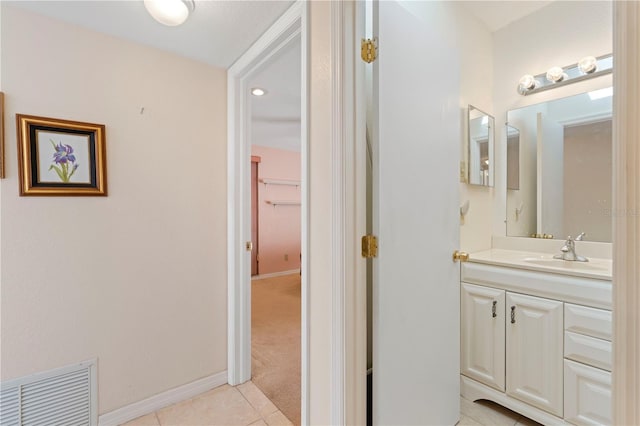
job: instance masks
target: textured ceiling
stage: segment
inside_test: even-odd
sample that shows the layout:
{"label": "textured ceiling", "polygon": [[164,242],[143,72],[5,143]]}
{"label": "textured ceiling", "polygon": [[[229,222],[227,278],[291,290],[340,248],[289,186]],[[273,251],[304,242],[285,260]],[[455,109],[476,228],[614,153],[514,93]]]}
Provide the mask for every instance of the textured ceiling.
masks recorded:
{"label": "textured ceiling", "polygon": [[5,3],[97,31],[144,44],[168,51],[216,66],[227,68],[294,2],[290,1],[243,1],[195,0],[195,10],[183,25],[176,27],[168,27],[158,23],[147,12],[141,0],[119,1],[4,1]]}

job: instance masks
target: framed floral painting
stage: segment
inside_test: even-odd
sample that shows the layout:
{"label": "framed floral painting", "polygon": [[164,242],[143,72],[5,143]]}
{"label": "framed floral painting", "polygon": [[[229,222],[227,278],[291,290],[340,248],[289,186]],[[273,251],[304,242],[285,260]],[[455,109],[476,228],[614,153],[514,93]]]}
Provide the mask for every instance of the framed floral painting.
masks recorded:
{"label": "framed floral painting", "polygon": [[105,133],[105,125],[17,114],[20,187],[20,195],[27,196],[35,195],[56,196],[107,196]]}

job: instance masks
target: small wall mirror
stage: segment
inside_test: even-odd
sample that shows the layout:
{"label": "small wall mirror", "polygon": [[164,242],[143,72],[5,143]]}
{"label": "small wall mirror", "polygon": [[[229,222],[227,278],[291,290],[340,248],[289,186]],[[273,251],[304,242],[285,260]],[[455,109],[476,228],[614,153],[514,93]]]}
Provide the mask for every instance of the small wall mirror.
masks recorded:
{"label": "small wall mirror", "polygon": [[468,132],[469,136],[468,141],[468,184],[494,187],[494,117],[471,105],[468,106]]}

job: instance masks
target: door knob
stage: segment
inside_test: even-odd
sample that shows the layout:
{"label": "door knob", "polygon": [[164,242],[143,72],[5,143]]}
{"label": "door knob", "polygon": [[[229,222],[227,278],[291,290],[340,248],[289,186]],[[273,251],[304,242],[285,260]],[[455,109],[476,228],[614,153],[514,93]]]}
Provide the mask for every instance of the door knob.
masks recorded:
{"label": "door knob", "polygon": [[251,241],[247,241],[245,245],[246,251],[251,252],[253,249],[253,243]]}
{"label": "door knob", "polygon": [[464,262],[468,261],[469,257],[469,254],[465,252],[463,252],[456,250],[453,254],[453,260],[454,262],[461,261],[459,262]]}

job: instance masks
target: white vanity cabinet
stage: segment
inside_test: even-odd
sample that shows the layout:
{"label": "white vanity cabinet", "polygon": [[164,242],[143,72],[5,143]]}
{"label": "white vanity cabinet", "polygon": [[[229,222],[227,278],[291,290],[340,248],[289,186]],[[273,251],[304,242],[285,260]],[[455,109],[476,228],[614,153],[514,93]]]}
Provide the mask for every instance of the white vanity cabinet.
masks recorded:
{"label": "white vanity cabinet", "polygon": [[461,306],[461,334],[461,373],[522,401],[559,416],[562,415],[563,405],[562,382],[563,358],[563,304],[557,301],[508,292],[498,289],[466,283],[462,283]]}
{"label": "white vanity cabinet", "polygon": [[546,425],[565,424],[586,425],[611,424],[611,310],[611,280],[581,277],[471,262],[462,264],[461,303],[461,390],[464,397],[470,400],[487,399],[498,403]]}

